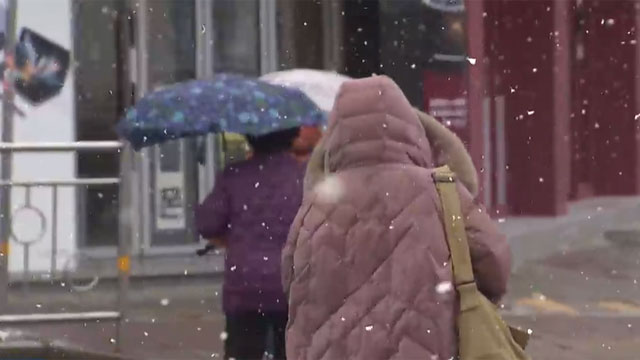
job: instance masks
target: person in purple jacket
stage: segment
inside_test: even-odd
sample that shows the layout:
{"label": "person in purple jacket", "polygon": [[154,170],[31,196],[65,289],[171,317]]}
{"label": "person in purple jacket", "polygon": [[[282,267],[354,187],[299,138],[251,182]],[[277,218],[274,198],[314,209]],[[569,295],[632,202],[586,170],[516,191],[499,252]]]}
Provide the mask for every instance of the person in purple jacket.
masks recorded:
{"label": "person in purple jacket", "polygon": [[292,143],[300,130],[295,128],[257,137],[247,137],[254,153],[250,159],[230,166],[218,177],[213,191],[196,210],[196,225],[199,232],[204,238],[226,246],[226,255],[223,294],[223,307],[226,317],[225,359],[262,359],[267,347],[267,334],[272,331],[274,343],[274,359],[285,359],[285,333],[288,309],[287,300],[282,288],[280,267],[281,253],[291,225],[302,201],[304,166],[290,152]]}

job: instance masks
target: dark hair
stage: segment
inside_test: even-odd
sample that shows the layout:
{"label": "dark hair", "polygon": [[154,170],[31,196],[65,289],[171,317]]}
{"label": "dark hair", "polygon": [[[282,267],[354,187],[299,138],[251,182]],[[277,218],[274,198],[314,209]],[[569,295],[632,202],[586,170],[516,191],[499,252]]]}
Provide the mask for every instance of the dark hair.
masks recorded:
{"label": "dark hair", "polygon": [[256,136],[247,135],[246,137],[254,152],[258,154],[268,154],[286,151],[290,149],[295,139],[299,134],[300,128],[296,127],[267,134],[266,135]]}

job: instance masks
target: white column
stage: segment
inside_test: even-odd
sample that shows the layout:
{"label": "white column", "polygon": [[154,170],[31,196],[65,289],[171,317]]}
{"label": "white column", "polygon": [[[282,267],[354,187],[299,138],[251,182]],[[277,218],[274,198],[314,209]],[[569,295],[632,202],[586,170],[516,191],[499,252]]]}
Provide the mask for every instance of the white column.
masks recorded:
{"label": "white column", "polygon": [[[14,142],[72,142],[76,140],[75,127],[75,115],[74,68],[72,63],[60,94],[37,106],[33,106],[16,95],[15,105],[26,113],[23,118],[14,116]],[[39,0],[19,0],[18,4],[17,17],[17,25],[18,37],[24,28],[28,28],[71,52],[73,46],[72,33],[72,5],[70,0],[43,1]],[[72,153],[20,153],[13,156],[12,177],[14,181],[46,179],[67,180],[76,178],[76,155]],[[77,205],[75,188],[59,188],[58,195],[57,247],[58,253],[57,269],[60,270],[77,251]],[[43,239],[30,246],[29,267],[32,272],[48,272],[51,266],[52,216],[52,203],[51,188],[43,187],[31,189],[31,205],[43,213],[46,220]],[[39,230],[39,222],[24,211],[22,216],[16,216],[13,220],[13,227],[16,232],[32,234]],[[9,261],[9,272],[23,272],[23,247],[11,240],[11,251]],[[11,206],[14,211],[25,204],[25,188],[13,188],[11,196]]]}

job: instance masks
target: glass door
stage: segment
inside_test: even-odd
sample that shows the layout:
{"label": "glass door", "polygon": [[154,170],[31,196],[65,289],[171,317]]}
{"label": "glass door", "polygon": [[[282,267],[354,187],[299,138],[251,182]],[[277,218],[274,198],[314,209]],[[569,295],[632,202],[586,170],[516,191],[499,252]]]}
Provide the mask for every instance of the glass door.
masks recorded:
{"label": "glass door", "polygon": [[[197,159],[195,153],[195,139],[186,139],[166,143],[143,150],[138,159],[140,169],[141,217],[142,234],[141,251],[147,253],[163,252],[167,251],[175,253],[180,246],[185,251],[191,251],[197,244],[198,239],[194,232],[193,223],[193,209],[198,199],[198,186]],[[131,72],[134,79],[136,96],[140,98],[144,93],[192,79],[197,78],[196,47],[196,0],[138,0],[133,3],[132,10],[135,16],[134,46],[135,71]]]}

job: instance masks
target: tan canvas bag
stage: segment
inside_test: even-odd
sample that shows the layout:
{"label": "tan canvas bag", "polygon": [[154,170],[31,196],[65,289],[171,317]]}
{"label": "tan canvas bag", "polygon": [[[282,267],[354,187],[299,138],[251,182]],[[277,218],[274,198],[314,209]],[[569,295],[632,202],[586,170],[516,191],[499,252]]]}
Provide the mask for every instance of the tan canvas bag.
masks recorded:
{"label": "tan canvas bag", "polygon": [[526,346],[529,338],[528,334],[515,328],[510,328],[499,315],[497,307],[478,290],[474,277],[467,238],[464,221],[461,212],[460,201],[456,186],[455,174],[447,166],[436,169],[433,176],[442,204],[444,221],[447,240],[451,255],[455,287],[459,295],[460,309],[457,320],[459,360],[530,360],[523,350]]}

